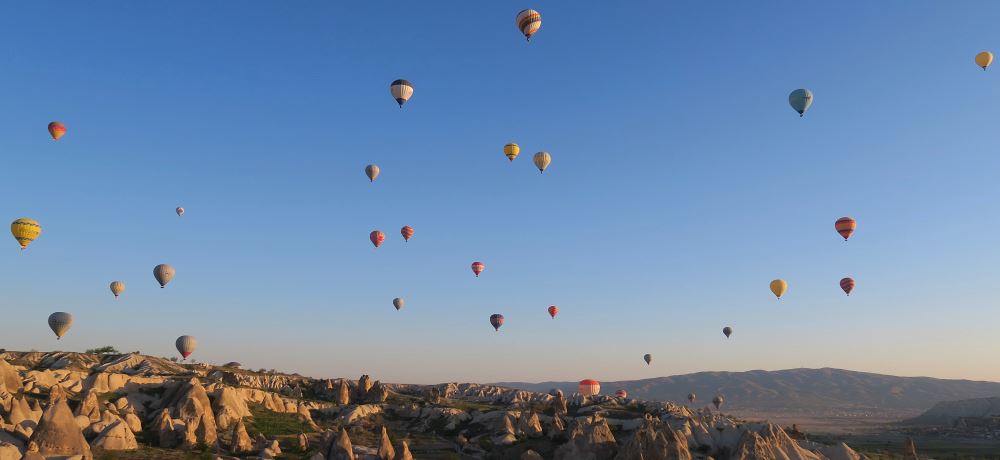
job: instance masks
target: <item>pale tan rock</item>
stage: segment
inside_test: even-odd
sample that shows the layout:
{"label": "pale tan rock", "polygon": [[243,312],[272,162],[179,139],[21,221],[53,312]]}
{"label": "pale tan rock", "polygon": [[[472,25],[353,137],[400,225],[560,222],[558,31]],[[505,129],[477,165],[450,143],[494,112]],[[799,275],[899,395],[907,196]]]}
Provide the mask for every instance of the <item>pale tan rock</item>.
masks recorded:
{"label": "pale tan rock", "polygon": [[337,404],[342,405],[348,405],[350,402],[350,393],[349,388],[347,382],[343,379],[341,379],[337,389],[336,396],[335,400]]}
{"label": "pale tan rock", "polygon": [[16,393],[23,388],[22,380],[18,371],[5,360],[0,358],[0,383],[9,393]]}
{"label": "pale tan rock", "polygon": [[252,452],[255,448],[254,442],[247,433],[242,417],[232,424],[232,432],[230,437],[229,450],[231,453],[239,455]]}
{"label": "pale tan rock", "polygon": [[555,415],[564,415],[568,413],[567,403],[563,394],[560,390],[559,392],[557,392],[552,401],[551,405],[554,411]]}
{"label": "pale tan rock", "polygon": [[844,443],[842,442],[832,446],[828,446],[817,449],[816,452],[829,460],[861,460],[862,458],[860,455]]}
{"label": "pale tan rock", "polygon": [[609,460],[614,458],[617,448],[615,439],[606,421],[602,418],[594,416],[581,421],[575,421],[569,433],[569,441],[565,444],[556,449],[554,459],[559,460],[591,459],[596,460]]}
{"label": "pale tan rock", "polygon": [[0,460],[21,460],[22,456],[20,449],[15,445],[11,443],[4,442],[0,442]]}
{"label": "pale tan rock", "polygon": [[309,442],[308,438],[304,433],[300,433],[297,437],[298,447],[301,452],[307,451],[309,447]]}
{"label": "pale tan rock", "polygon": [[46,460],[44,456],[39,453],[39,449],[36,443],[30,442],[27,447],[24,455],[21,460]]}
{"label": "pale tan rock", "polygon": [[174,429],[174,424],[167,409],[164,409],[160,414],[157,427],[159,447],[168,448],[174,448],[177,444],[177,438],[178,436]]}
{"label": "pale tan rock", "polygon": [[93,458],[90,449],[67,404],[65,394],[60,386],[55,386],[51,389],[49,406],[43,413],[37,428],[30,439],[38,446],[40,454],[47,456],[69,455],[82,455],[84,459],[89,460]]}
{"label": "pale tan rock", "polygon": [[616,456],[616,460],[691,460],[692,456],[689,451],[686,438],[679,437],[669,426],[663,427],[661,431],[657,429],[657,424],[647,415],[645,426],[635,431],[633,435],[625,444]]}
{"label": "pale tan rock", "polygon": [[[519,460],[544,460],[542,456],[533,450],[529,449],[524,452],[520,455]],[[645,460],[647,459],[642,459]],[[653,459],[648,459],[651,460]]]}
{"label": "pale tan rock", "polygon": [[133,431],[133,433],[141,432],[143,429],[141,420],[135,413],[131,412],[127,412],[123,418],[123,419],[129,427],[129,429]]}
{"label": "pale tan rock", "polygon": [[237,421],[245,417],[249,417],[252,415],[247,405],[246,401],[236,390],[231,387],[223,387],[217,391],[213,407],[215,411],[216,422],[219,429],[229,429]]}
{"label": "pale tan rock", "polygon": [[823,460],[820,456],[802,448],[779,427],[772,424],[764,424],[759,428],[749,429],[742,434],[734,454],[734,460],[747,460],[773,458],[786,458],[798,460]]}
{"label": "pale tan rock", "polygon": [[127,424],[122,420],[118,420],[103,431],[93,442],[93,446],[101,448],[105,450],[133,450],[138,449],[138,444],[133,432],[129,428]]}
{"label": "pale tan rock", "polygon": [[375,382],[371,389],[368,393],[368,401],[372,403],[381,403],[385,402],[388,398],[389,392],[388,388],[379,381],[375,381]]}
{"label": "pale tan rock", "polygon": [[336,440],[331,446],[327,458],[329,460],[355,460],[352,444],[346,430],[342,428],[339,435]]}
{"label": "pale tan rock", "polygon": [[356,390],[356,397],[359,402],[366,401],[367,399],[368,393],[372,386],[372,383],[370,378],[367,374],[360,376]]}
{"label": "pale tan rock", "polygon": [[386,427],[382,425],[381,433],[381,437],[376,456],[377,456],[379,460],[394,460],[396,454],[388,435]]}
{"label": "pale tan rock", "polygon": [[538,416],[534,411],[524,411],[518,421],[517,432],[531,438],[541,437],[544,433]]}
{"label": "pale tan rock", "polygon": [[402,443],[400,451],[397,454],[395,460],[415,460],[411,453],[408,446],[407,442],[404,440]]}

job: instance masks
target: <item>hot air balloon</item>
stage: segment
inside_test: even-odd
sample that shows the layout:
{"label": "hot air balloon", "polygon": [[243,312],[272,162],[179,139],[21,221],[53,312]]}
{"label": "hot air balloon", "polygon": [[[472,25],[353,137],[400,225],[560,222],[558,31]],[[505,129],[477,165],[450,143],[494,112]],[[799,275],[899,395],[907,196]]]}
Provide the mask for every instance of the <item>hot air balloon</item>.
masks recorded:
{"label": "hot air balloon", "polygon": [[392,302],[397,311],[404,307],[405,302],[403,298],[394,298]]}
{"label": "hot air balloon", "polygon": [[53,121],[48,124],[48,131],[53,139],[53,140],[57,140],[63,136],[66,132],[66,128],[64,124],[58,121]]}
{"label": "hot air balloon", "polygon": [[21,218],[12,222],[11,227],[11,233],[20,245],[22,250],[24,249],[40,235],[42,230],[40,225],[36,220],[25,218]]}
{"label": "hot air balloon", "polygon": [[856,284],[854,279],[849,277],[844,277],[840,282],[840,286],[845,293],[849,296],[853,290]]}
{"label": "hot air balloon", "polygon": [[383,232],[378,230],[375,230],[370,233],[370,239],[373,245],[377,248],[384,242],[385,236]]}
{"label": "hot air balloon", "polygon": [[175,342],[175,345],[178,351],[182,356],[184,361],[188,357],[194,352],[197,347],[197,340],[192,336],[184,335],[177,338]]}
{"label": "hot air balloon", "polygon": [[116,299],[118,298],[121,293],[125,291],[125,283],[121,281],[113,281],[110,285],[110,289]]}
{"label": "hot air balloon", "polygon": [[689,401],[689,403],[693,404],[696,399],[696,394],[694,393],[689,393],[687,397],[687,398]]}
{"label": "hot air balloon", "polygon": [[471,268],[476,277],[479,277],[480,273],[482,273],[483,272],[485,268],[485,264],[477,261],[472,263]]}
{"label": "hot air balloon", "polygon": [[48,318],[48,324],[50,328],[55,334],[57,336],[57,340],[61,338],[69,330],[73,323],[73,317],[70,313],[62,312],[53,312]]}
{"label": "hot air balloon", "polygon": [[175,211],[178,216],[182,216],[185,212],[185,209],[182,207],[177,207],[175,210]]}
{"label": "hot air balloon", "polygon": [[414,89],[411,83],[404,79],[399,79],[392,82],[390,86],[390,90],[391,94],[398,104],[400,108],[412,97]]}
{"label": "hot air balloon", "polygon": [[551,162],[551,155],[547,152],[542,151],[535,154],[533,158],[533,162],[538,169],[542,174]]}
{"label": "hot air balloon", "polygon": [[838,219],[835,223],[835,229],[844,239],[846,241],[851,237],[857,226],[856,222],[853,218],[849,217],[843,217]]}
{"label": "hot air balloon", "polygon": [[787,290],[788,286],[787,282],[781,279],[774,279],[770,284],[770,289],[775,296],[780,299]]}
{"label": "hot air balloon", "polygon": [[600,383],[596,380],[590,379],[586,379],[579,382],[578,392],[584,396],[591,396],[596,395],[600,393]]}
{"label": "hot air balloon", "polygon": [[652,355],[650,354],[645,354],[643,357],[643,358],[647,365],[650,365],[652,360]]}
{"label": "hot air balloon", "polygon": [[161,264],[154,267],[153,272],[155,278],[159,283],[162,288],[174,278],[175,272],[174,268],[167,264]]}
{"label": "hot air balloon", "polygon": [[509,143],[504,146],[503,150],[504,154],[511,162],[519,155],[520,149],[517,143]]}
{"label": "hot air balloon", "polygon": [[540,28],[541,24],[541,17],[539,12],[531,9],[525,9],[518,13],[516,17],[516,24],[518,28],[528,41]]}
{"label": "hot air balloon", "polygon": [[551,317],[554,319],[556,315],[557,315],[559,310],[556,306],[552,305],[547,310]]}
{"label": "hot air balloon", "polygon": [[984,71],[989,67],[993,60],[993,56],[991,52],[987,51],[979,52],[975,57],[975,61],[978,66],[982,67]]}
{"label": "hot air balloon", "polygon": [[365,173],[372,183],[376,179],[380,173],[380,169],[376,164],[370,164],[365,167]]}
{"label": "hot air balloon", "polygon": [[500,314],[494,314],[490,316],[490,322],[497,332],[504,322],[504,316]]}
{"label": "hot air balloon", "polygon": [[401,228],[400,232],[405,241],[409,242],[408,241],[414,234],[414,229],[409,226],[405,226]]}
{"label": "hot air balloon", "polygon": [[724,335],[728,338],[730,337],[733,331],[732,328],[727,326],[728,327],[724,327],[722,331]]}
{"label": "hot air balloon", "polygon": [[620,389],[615,392],[615,396],[623,399],[627,398],[627,391],[623,389]]}
{"label": "hot air balloon", "polygon": [[789,102],[793,109],[800,114],[800,118],[808,110],[813,101],[813,95],[809,89],[797,89],[790,93],[789,98]]}
{"label": "hot air balloon", "polygon": [[718,395],[713,398],[712,402],[715,406],[717,410],[721,407],[720,406],[724,403],[724,398],[722,395]]}

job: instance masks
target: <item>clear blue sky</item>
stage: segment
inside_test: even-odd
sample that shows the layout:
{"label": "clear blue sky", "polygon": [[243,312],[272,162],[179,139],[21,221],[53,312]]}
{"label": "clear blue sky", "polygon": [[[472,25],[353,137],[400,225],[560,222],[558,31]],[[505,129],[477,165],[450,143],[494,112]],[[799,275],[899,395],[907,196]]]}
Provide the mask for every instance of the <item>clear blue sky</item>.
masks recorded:
{"label": "clear blue sky", "polygon": [[[998,380],[998,287],[1000,67],[984,73],[972,63],[977,51],[1000,48],[995,22],[1000,6],[993,1],[753,2],[645,1],[610,9],[605,1],[516,2],[150,2],[24,3],[6,6],[0,16],[0,150],[7,158],[0,183],[0,216],[37,218],[45,233],[22,254],[11,237],[0,252],[3,320],[0,347],[77,350],[104,345],[169,357],[176,336],[190,333],[201,341],[194,358],[327,376],[359,376],[402,382],[639,378],[697,371],[829,366],[897,374]],[[517,31],[513,17],[526,6],[540,10],[544,25],[529,45]],[[77,323],[60,343],[45,326],[49,312],[72,311]],[[803,119],[786,102],[790,90],[811,88],[816,101]],[[397,77],[412,80],[416,94],[400,111],[387,87]],[[161,291],[152,277],[152,266],[166,262],[178,269],[174,282]],[[844,214],[858,218],[859,230],[845,245],[832,223]],[[532,168],[531,153],[549,150],[554,160],[543,176]],[[767,283],[781,276],[792,285],[785,299],[774,300]],[[66,122],[68,135],[53,143],[44,128],[51,119]],[[510,165],[500,151],[511,140],[522,145],[522,156]],[[843,275],[857,278],[855,294],[847,299],[837,285]],[[367,236],[375,228],[387,232],[386,244],[374,251]],[[115,302],[107,287],[115,279],[125,280],[128,290]],[[383,174],[371,185],[362,170],[373,161]],[[496,334],[487,318],[499,311],[508,321]],[[397,230],[411,224],[417,235],[405,245]],[[475,259],[488,264],[479,280],[468,269]],[[397,295],[408,302],[400,313],[390,303]],[[544,311],[552,303],[562,311],[554,321]],[[736,330],[728,342],[719,331],[727,324]],[[654,366],[643,365],[642,354],[653,353]]]}

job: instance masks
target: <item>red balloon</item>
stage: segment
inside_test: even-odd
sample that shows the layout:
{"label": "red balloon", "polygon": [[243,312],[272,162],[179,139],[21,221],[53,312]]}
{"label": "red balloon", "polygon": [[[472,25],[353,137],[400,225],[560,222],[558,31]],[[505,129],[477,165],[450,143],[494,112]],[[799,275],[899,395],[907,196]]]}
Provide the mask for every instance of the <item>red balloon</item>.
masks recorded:
{"label": "red balloon", "polygon": [[384,242],[385,238],[384,232],[377,230],[370,232],[370,239],[373,245],[377,248]]}
{"label": "red balloon", "polygon": [[485,264],[477,261],[472,263],[471,268],[476,277],[479,277],[480,273],[482,273],[483,272],[485,268]]}
{"label": "red balloon", "polygon": [[553,305],[553,306],[548,307],[548,312],[552,318],[556,318],[555,317],[559,311],[557,307]]}
{"label": "red balloon", "polygon": [[849,277],[845,277],[840,281],[840,285],[843,291],[849,296],[853,290],[856,284],[854,279]]}
{"label": "red balloon", "polygon": [[404,239],[404,241],[408,241],[413,235],[415,230],[411,227],[409,226],[405,226],[401,228],[400,232]]}
{"label": "red balloon", "polygon": [[490,316],[490,322],[497,332],[504,322],[504,316],[500,314],[494,314]]}
{"label": "red balloon", "polygon": [[836,221],[835,228],[840,235],[847,241],[856,229],[857,223],[853,218],[849,217],[842,217]]}

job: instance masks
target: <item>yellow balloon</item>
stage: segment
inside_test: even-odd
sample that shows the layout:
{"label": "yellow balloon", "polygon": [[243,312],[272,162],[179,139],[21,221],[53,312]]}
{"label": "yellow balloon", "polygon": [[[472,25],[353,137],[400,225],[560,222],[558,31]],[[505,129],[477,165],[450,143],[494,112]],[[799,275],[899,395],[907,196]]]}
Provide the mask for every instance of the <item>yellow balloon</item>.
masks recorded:
{"label": "yellow balloon", "polygon": [[783,294],[787,291],[788,287],[788,283],[781,279],[775,279],[770,284],[770,289],[775,296],[779,299],[781,298]]}
{"label": "yellow balloon", "polygon": [[509,143],[504,146],[503,151],[506,157],[511,161],[512,161],[519,155],[520,149],[518,144],[514,143]]}
{"label": "yellow balloon", "polygon": [[992,53],[988,51],[984,51],[977,54],[975,58],[976,64],[986,70],[987,67],[991,65],[993,58]]}
{"label": "yellow balloon", "polygon": [[22,250],[24,249],[41,234],[41,227],[39,223],[32,219],[24,218],[20,218],[11,223],[11,232],[20,245]]}

